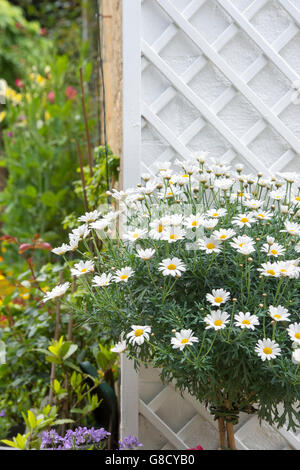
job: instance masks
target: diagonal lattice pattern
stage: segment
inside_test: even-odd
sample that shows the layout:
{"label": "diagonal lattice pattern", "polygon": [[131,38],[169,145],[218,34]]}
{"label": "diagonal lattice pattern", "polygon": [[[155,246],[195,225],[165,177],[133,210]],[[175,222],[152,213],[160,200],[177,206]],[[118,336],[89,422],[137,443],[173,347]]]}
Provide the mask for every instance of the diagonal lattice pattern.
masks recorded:
{"label": "diagonal lattice pattern", "polygon": [[211,155],[228,162],[243,161],[251,172],[259,170],[269,175],[278,171],[295,169],[299,164],[300,143],[299,138],[299,106],[291,102],[293,82],[299,79],[300,69],[299,39],[299,9],[289,1],[251,0],[144,0],[142,7],[143,26],[142,37],[142,86],[143,92],[142,119],[142,170],[152,172],[154,160],[171,160],[177,157],[185,158],[200,149],[209,150]]}
{"label": "diagonal lattice pattern", "polygon": [[[209,151],[211,156],[230,163],[244,162],[246,172],[272,174],[279,171],[299,170],[300,138],[300,104],[292,103],[293,83],[300,78],[300,0],[141,0],[141,89],[142,93],[141,116],[141,171],[155,173],[154,162],[188,158],[190,154],[202,150]],[[139,372],[139,436],[146,449],[185,449],[200,444],[207,449],[217,449],[217,428],[207,409],[187,395],[180,397],[173,387],[162,385],[157,371],[150,368]],[[255,416],[244,415],[235,430],[238,449],[300,449],[300,433],[296,435],[283,429],[276,431],[265,423],[260,424]]]}

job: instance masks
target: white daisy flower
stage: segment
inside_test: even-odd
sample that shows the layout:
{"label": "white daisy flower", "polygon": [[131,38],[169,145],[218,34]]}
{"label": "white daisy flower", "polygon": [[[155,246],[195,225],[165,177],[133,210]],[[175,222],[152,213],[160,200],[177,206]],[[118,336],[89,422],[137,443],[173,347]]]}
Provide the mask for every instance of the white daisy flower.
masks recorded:
{"label": "white daisy flower", "polygon": [[300,195],[298,194],[296,194],[292,196],[291,202],[295,205],[300,205]]}
{"label": "white daisy flower", "polygon": [[230,299],[230,294],[229,292],[224,290],[225,289],[213,289],[211,294],[209,293],[206,294],[206,298],[208,302],[215,306],[219,306],[223,303],[228,302],[226,301]]}
{"label": "white daisy flower", "polygon": [[165,171],[169,170],[171,166],[171,162],[169,161],[165,161],[163,162],[155,162],[154,164],[157,169],[159,172],[164,171]]}
{"label": "white daisy flower", "polygon": [[292,222],[286,221],[284,225],[285,225],[285,229],[280,231],[282,232],[286,232],[292,235],[295,235],[300,236],[300,224],[299,224]]}
{"label": "white daisy flower", "polygon": [[80,241],[81,241],[81,238],[77,236],[79,235],[75,235],[71,233],[69,235],[69,251],[73,251],[77,249]]}
{"label": "white daisy flower", "polygon": [[61,255],[65,254],[66,252],[70,251],[70,246],[64,243],[59,247],[55,248],[54,248],[51,250],[54,254]]}
{"label": "white daisy flower", "polygon": [[277,267],[279,274],[283,277],[288,277],[292,279],[294,278],[294,279],[298,278],[300,273],[300,269],[298,265],[298,260],[288,260],[286,261],[281,261],[277,262]]}
{"label": "white daisy flower", "polygon": [[254,217],[260,220],[270,220],[272,217],[272,213],[269,211],[254,211],[253,213]]}
{"label": "white daisy flower", "polygon": [[80,262],[75,264],[73,269],[72,267],[71,269],[71,274],[76,277],[87,274],[94,271],[94,264],[92,261],[88,260],[89,261],[80,261]]}
{"label": "white daisy flower", "polygon": [[300,251],[300,242],[298,242],[295,246],[295,248],[294,246],[295,251],[299,253]]}
{"label": "white daisy flower", "polygon": [[234,236],[236,233],[234,230],[230,229],[221,229],[219,230],[215,230],[212,234],[213,237],[221,241],[221,242],[226,240]]}
{"label": "white daisy flower", "polygon": [[221,243],[220,240],[217,239],[213,237],[209,237],[211,238],[205,238],[197,240],[196,244],[198,245],[200,250],[204,251],[208,254],[213,253],[219,253],[220,251],[220,247]]}
{"label": "white daisy flower", "polygon": [[227,211],[225,208],[216,209],[212,208],[214,209],[211,209],[206,212],[206,216],[210,218],[217,218],[222,217],[226,215]]}
{"label": "white daisy flower", "polygon": [[179,332],[176,332],[174,337],[171,340],[171,342],[173,349],[178,349],[182,350],[187,346],[199,341],[197,337],[193,336],[193,333],[191,329],[187,330],[183,329]]}
{"label": "white daisy flower", "polygon": [[204,321],[207,325],[205,329],[207,329],[214,328],[217,332],[217,330],[226,328],[226,325],[229,321],[230,315],[226,312],[222,312],[221,310],[217,310],[207,315],[204,319]]}
{"label": "white daisy flower", "polygon": [[109,211],[107,214],[103,215],[103,219],[108,220],[110,222],[118,218],[118,216],[123,212],[119,210],[117,211]]}
{"label": "white daisy flower", "polygon": [[281,172],[283,173],[278,172],[277,175],[282,178],[286,181],[290,183],[293,183],[299,179],[299,174],[298,174],[295,172]]}
{"label": "white daisy flower", "polygon": [[283,255],[285,252],[285,248],[281,245],[277,243],[272,243],[272,245],[271,245],[268,243],[262,245],[261,251],[266,252],[268,256],[272,256],[277,257]]}
{"label": "white daisy flower", "polygon": [[284,307],[280,305],[279,305],[276,307],[272,306],[269,306],[269,313],[272,318],[276,321],[290,321],[289,318],[290,315],[287,309]]}
{"label": "white daisy flower", "polygon": [[266,237],[267,241],[267,242],[270,246],[274,244],[275,240],[275,238],[270,236],[268,236]]}
{"label": "white daisy flower", "polygon": [[254,245],[254,240],[250,237],[244,234],[244,235],[233,238],[231,243],[230,244],[233,248],[238,249],[242,248],[242,247],[250,245]]}
{"label": "white daisy flower", "polygon": [[104,274],[94,276],[94,277],[92,280],[92,284],[96,287],[104,287],[110,285],[110,281],[112,280],[112,274],[108,274],[102,273]]}
{"label": "white daisy flower", "polygon": [[178,227],[182,225],[183,223],[183,215],[181,214],[173,214],[163,217],[163,220],[166,225],[169,225],[173,227]]}
{"label": "white daisy flower", "polygon": [[294,323],[290,325],[287,331],[289,336],[295,343],[300,344],[300,323]]}
{"label": "white daisy flower", "polygon": [[281,351],[280,347],[279,346],[276,342],[271,340],[272,339],[266,338],[268,339],[259,340],[256,345],[255,350],[260,358],[263,360],[261,361],[269,360],[273,359],[280,355]]}
{"label": "white daisy flower", "polygon": [[130,267],[125,267],[118,270],[117,270],[115,275],[113,276],[113,280],[116,282],[127,282],[130,277],[134,274],[134,270]]}
{"label": "white daisy flower", "polygon": [[219,221],[218,218],[211,218],[209,219],[203,219],[202,224],[202,226],[208,230],[213,230],[215,228]]}
{"label": "white daisy flower", "polygon": [[59,297],[65,294],[65,293],[68,289],[71,283],[67,282],[63,284],[60,284],[55,287],[50,291],[47,292],[44,297],[42,301],[44,303],[49,300]]}
{"label": "white daisy flower", "polygon": [[193,228],[197,228],[202,225],[203,219],[204,219],[202,214],[198,213],[197,212],[194,216],[193,214],[187,217],[183,223],[186,227],[191,229]]}
{"label": "white daisy flower", "polygon": [[255,220],[252,212],[251,214],[240,214],[232,219],[232,223],[235,225],[237,225],[242,228],[243,226],[251,227],[251,224],[255,222]]}
{"label": "white daisy flower", "polygon": [[226,178],[219,178],[214,181],[214,186],[219,189],[223,191],[227,191],[234,185],[235,181],[234,179]]}
{"label": "white daisy flower", "polygon": [[174,277],[180,277],[182,272],[186,271],[186,267],[184,263],[179,259],[175,257],[173,258],[164,259],[159,265],[159,271],[161,271],[164,276],[170,275]]}
{"label": "white daisy flower", "polygon": [[176,226],[172,227],[168,227],[165,231],[162,237],[162,240],[165,240],[169,242],[169,243],[173,243],[179,240],[180,240],[184,239],[185,233],[186,232],[182,229]]}
{"label": "white daisy flower", "polygon": [[261,268],[258,268],[258,270],[263,276],[272,277],[279,277],[280,275],[279,269],[277,264],[275,263],[268,262],[266,263],[262,263]]}
{"label": "white daisy flower", "polygon": [[292,362],[295,364],[300,364],[300,348],[296,348],[298,349],[293,350],[292,355]]}
{"label": "white daisy flower", "polygon": [[153,249],[137,249],[137,253],[136,256],[144,260],[149,260],[155,254],[155,250]]}
{"label": "white daisy flower", "polygon": [[151,229],[149,233],[149,237],[156,240],[160,240],[164,236],[164,232],[166,228],[166,224],[162,219],[158,219],[151,222],[150,221],[150,225]]}
{"label": "white daisy flower", "polygon": [[86,223],[87,224],[88,224],[95,221],[100,217],[101,213],[99,210],[97,210],[90,212],[86,212],[84,215],[79,217],[78,220]]}
{"label": "white daisy flower", "polygon": [[250,199],[251,197],[247,192],[241,191],[237,191],[239,192],[232,193],[230,197],[230,201],[233,202],[240,201],[244,201],[246,199]]}
{"label": "white daisy flower", "polygon": [[72,230],[72,234],[76,237],[80,238],[78,239],[83,239],[87,237],[90,232],[90,230],[87,224],[84,224],[80,226],[79,227]]}
{"label": "white daisy flower", "polygon": [[105,218],[98,220],[90,224],[90,228],[91,228],[97,231],[101,231],[108,227],[110,224],[110,220],[108,219],[103,219]]}
{"label": "white daisy flower", "polygon": [[112,352],[119,353],[119,354],[124,352],[127,348],[127,344],[125,340],[121,341],[120,341],[117,343],[110,349]]}
{"label": "white daisy flower", "polygon": [[132,331],[125,336],[128,338],[130,343],[140,345],[144,343],[145,339],[149,340],[150,335],[151,331],[151,327],[149,326],[131,325]]}
{"label": "white daisy flower", "polygon": [[270,192],[270,197],[275,200],[283,200],[285,197],[285,190],[284,192],[281,188],[280,190],[274,190]]}
{"label": "white daisy flower", "polygon": [[239,314],[234,315],[234,319],[236,320],[234,324],[239,327],[243,329],[245,328],[248,329],[254,330],[255,326],[260,324],[257,316],[255,315],[251,315],[250,311],[245,313],[241,312],[237,313]]}
{"label": "white daisy flower", "polygon": [[135,229],[135,230],[127,232],[127,233],[123,235],[123,239],[128,240],[132,242],[134,242],[139,239],[144,237],[144,236],[147,232],[147,230],[145,229]]}
{"label": "white daisy flower", "polygon": [[251,253],[255,251],[255,247],[250,243],[246,244],[245,244],[242,246],[237,248],[237,252],[246,256],[250,255]]}
{"label": "white daisy flower", "polygon": [[249,199],[251,200],[245,200],[244,203],[249,209],[257,210],[258,209],[263,205],[263,201],[254,199]]}

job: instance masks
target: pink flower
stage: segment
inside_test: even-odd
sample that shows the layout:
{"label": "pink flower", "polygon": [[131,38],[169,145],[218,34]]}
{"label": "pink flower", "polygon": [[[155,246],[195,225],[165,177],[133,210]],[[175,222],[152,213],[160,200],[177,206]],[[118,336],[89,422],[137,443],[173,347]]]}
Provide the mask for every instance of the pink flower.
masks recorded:
{"label": "pink flower", "polygon": [[55,100],[55,93],[54,91],[50,91],[47,96],[48,97],[48,101],[53,104]]}
{"label": "pink flower", "polygon": [[200,445],[196,446],[195,448],[191,448],[187,450],[204,450],[202,446]]}
{"label": "pink flower", "polygon": [[47,32],[46,28],[41,28],[40,31],[40,35],[42,36],[46,36]]}
{"label": "pink flower", "polygon": [[22,79],[17,78],[15,81],[16,86],[20,88],[22,88],[24,85],[22,81],[20,80]]}
{"label": "pink flower", "polygon": [[71,86],[70,86],[66,88],[65,93],[66,97],[71,100],[74,99],[77,94],[77,91]]}

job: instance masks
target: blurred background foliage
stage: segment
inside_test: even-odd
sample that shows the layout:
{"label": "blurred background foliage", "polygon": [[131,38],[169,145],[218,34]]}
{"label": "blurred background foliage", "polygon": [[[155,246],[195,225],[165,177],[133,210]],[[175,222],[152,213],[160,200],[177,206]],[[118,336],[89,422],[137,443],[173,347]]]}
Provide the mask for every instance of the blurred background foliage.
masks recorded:
{"label": "blurred background foliage", "polygon": [[[50,365],[36,349],[47,349],[55,334],[57,323],[57,305],[40,303],[44,293],[60,282],[62,272],[64,282],[71,280],[62,260],[51,253],[51,248],[65,242],[64,229],[75,226],[78,216],[85,211],[77,148],[79,142],[82,151],[86,193],[90,211],[106,200],[107,178],[107,162],[110,183],[118,180],[119,158],[110,148],[103,145],[100,127],[99,26],[97,12],[98,2],[93,0],[48,1],[40,0],[24,0],[14,1],[0,0],[0,78],[6,81],[5,103],[0,104],[0,439],[10,436],[23,425],[23,414],[29,409],[40,410],[49,394]],[[110,338],[94,336],[94,332],[84,325],[73,325],[73,341],[78,347],[75,360],[78,367],[81,362],[89,373],[110,387],[110,403],[101,397],[102,403],[97,411],[98,423],[106,419],[111,422],[111,408],[116,417],[114,385],[118,375],[117,356],[110,353]],[[66,338],[70,329],[71,309],[61,308],[59,322],[60,334]],[[93,175],[90,174],[88,162],[88,144],[83,111],[81,86],[83,87],[90,142],[93,153]],[[53,398],[60,414],[66,415],[61,393]],[[62,368],[57,367],[56,378],[63,388],[67,379]],[[80,422],[84,424],[95,424],[95,414],[88,413]],[[75,292],[70,296],[70,306],[81,293]],[[90,410],[88,400],[81,403],[83,409]],[[73,405],[71,394],[68,398],[70,410]],[[83,83],[79,80],[81,68]]]}

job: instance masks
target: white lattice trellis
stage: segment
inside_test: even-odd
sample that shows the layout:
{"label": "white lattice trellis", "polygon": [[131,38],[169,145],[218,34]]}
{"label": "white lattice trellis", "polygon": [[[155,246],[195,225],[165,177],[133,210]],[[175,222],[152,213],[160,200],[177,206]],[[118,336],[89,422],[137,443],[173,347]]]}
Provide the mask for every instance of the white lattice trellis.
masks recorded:
{"label": "white lattice trellis", "polygon": [[[266,176],[281,171],[300,170],[300,104],[292,104],[293,82],[300,79],[300,0],[123,0],[124,76],[124,116],[123,120],[124,136],[123,155],[124,187],[137,183],[142,172],[154,173],[154,162],[187,158],[194,152],[205,150],[213,157],[232,163],[243,162],[249,172],[262,171]],[[206,409],[187,396],[184,400],[170,387],[165,387],[160,383],[157,372],[151,369],[143,370],[137,378],[124,358],[122,396],[122,430],[124,434],[138,432],[146,447],[154,449],[186,448],[197,443],[194,436],[202,436],[202,444],[208,448],[217,448],[215,426]],[[283,430],[279,432],[264,424],[260,427],[256,418],[244,416],[236,430],[237,444],[240,449],[263,449],[300,448],[299,436]],[[138,403],[139,419],[135,408]]]}

